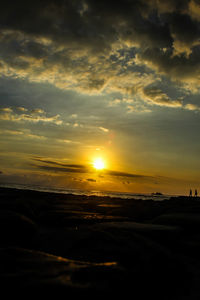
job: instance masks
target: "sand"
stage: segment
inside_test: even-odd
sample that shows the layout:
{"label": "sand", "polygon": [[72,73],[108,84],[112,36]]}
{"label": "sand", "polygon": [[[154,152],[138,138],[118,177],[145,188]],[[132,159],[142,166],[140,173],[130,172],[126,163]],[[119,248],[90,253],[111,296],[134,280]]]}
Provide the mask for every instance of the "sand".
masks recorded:
{"label": "sand", "polygon": [[64,294],[70,296],[86,296],[93,299],[98,296],[107,297],[109,295],[129,298],[130,292],[132,298],[139,299],[150,297],[161,299],[198,299],[200,295],[200,197],[176,197],[162,201],[140,200],[90,196],[81,196],[2,188],[0,188],[0,265],[1,289],[6,290],[7,294],[13,292],[27,295],[44,292],[47,297],[54,293],[58,296]]}

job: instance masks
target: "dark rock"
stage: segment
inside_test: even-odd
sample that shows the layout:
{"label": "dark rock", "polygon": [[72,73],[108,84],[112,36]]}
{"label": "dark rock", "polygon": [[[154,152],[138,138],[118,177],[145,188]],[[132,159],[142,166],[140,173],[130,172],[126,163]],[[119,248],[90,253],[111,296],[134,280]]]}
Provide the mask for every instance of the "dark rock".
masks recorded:
{"label": "dark rock", "polygon": [[183,293],[190,287],[190,281],[188,272],[184,262],[180,260],[178,256],[174,255],[167,247],[159,244],[159,239],[156,241],[151,238],[153,235],[158,237],[164,235],[166,239],[169,233],[177,235],[179,229],[173,228],[166,226],[159,226],[127,222],[125,223],[109,223],[99,224],[94,227],[87,236],[81,238],[74,245],[71,250],[71,254],[74,258],[83,260],[88,258],[92,261],[97,261],[101,262],[112,259],[118,262],[127,272],[132,279],[132,280],[136,294],[141,290],[141,294],[145,293],[144,288],[152,295],[160,295],[164,289],[165,290],[165,294],[172,297],[172,294]]}
{"label": "dark rock", "polygon": [[85,295],[94,296],[100,293],[106,294],[111,293],[115,296],[117,292],[121,292],[128,288],[129,284],[128,279],[123,269],[118,266],[115,262],[101,264],[89,263],[71,260],[36,251],[17,248],[6,248],[4,249],[0,249],[0,270],[1,290],[9,292],[10,288],[15,292],[26,293],[24,292],[37,293],[43,291],[47,297],[51,295],[54,291],[58,295],[65,291],[67,296],[73,295],[77,295],[81,296]]}
{"label": "dark rock", "polygon": [[95,227],[107,229],[115,228],[115,229],[131,231],[137,232],[141,234],[146,234],[149,236],[157,235],[157,234],[161,235],[170,233],[168,234],[177,234],[181,232],[181,228],[176,226],[164,225],[147,223],[129,222],[112,222],[108,223],[101,223]]}
{"label": "dark rock", "polygon": [[67,226],[89,225],[102,222],[109,222],[115,220],[126,220],[126,218],[124,217],[119,217],[121,216],[116,217],[111,215],[104,215],[100,213],[95,212],[74,211],[62,209],[62,207],[61,206],[60,210],[48,210],[44,211],[39,215],[38,220],[41,224],[46,224],[60,227]]}
{"label": "dark rock", "polygon": [[[2,290],[13,291],[21,296],[24,291],[27,299],[35,290],[37,298],[40,291],[44,291],[46,296],[51,296],[54,291],[57,298],[65,291],[66,297],[88,295],[93,299],[102,294],[105,298],[109,293],[115,297],[121,294],[125,298],[129,293],[133,299],[150,298],[168,300],[177,299],[199,299],[200,265],[199,253],[200,249],[200,200],[187,197],[176,197],[169,200],[159,201],[124,199],[117,199],[106,197],[94,197],[58,194],[4,189],[0,189],[1,198],[0,225],[0,248],[0,279]],[[32,250],[9,248],[10,246],[14,247],[27,248]]]}
{"label": "dark rock", "polygon": [[5,210],[1,210],[0,213],[0,245],[19,245],[23,244],[24,245],[29,242],[36,236],[37,232],[37,227],[35,223],[30,219],[21,214],[11,211]]}
{"label": "dark rock", "polygon": [[154,219],[153,222],[155,224],[160,224],[167,225],[178,226],[186,230],[194,232],[200,231],[200,214],[194,213],[172,213],[170,214],[163,214]]}
{"label": "dark rock", "polygon": [[182,227],[157,224],[146,223],[128,222],[112,222],[108,223],[104,223],[97,225],[96,226],[96,227],[101,228],[107,231],[113,231],[111,230],[117,231],[117,228],[118,229],[123,232],[123,231],[130,235],[134,233],[148,238],[149,239],[170,248],[169,246],[176,244],[182,234],[182,229],[180,228]]}

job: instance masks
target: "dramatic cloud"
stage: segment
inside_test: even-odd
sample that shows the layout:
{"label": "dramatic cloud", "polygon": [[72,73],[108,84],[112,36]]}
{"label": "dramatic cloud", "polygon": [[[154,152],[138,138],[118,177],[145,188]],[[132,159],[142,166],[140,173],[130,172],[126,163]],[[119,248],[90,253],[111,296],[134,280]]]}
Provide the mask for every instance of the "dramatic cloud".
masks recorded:
{"label": "dramatic cloud", "polygon": [[[197,178],[199,173],[199,151],[200,81],[200,2],[196,0],[103,0],[99,1],[89,0],[49,0],[26,2],[22,0],[0,2],[0,129],[1,141],[0,153],[8,158],[2,160],[2,172],[15,173],[45,174],[50,177],[61,178],[64,186],[68,178],[69,186],[76,179],[69,179],[74,172],[78,182],[97,187],[101,180],[105,183],[106,188],[118,188],[118,183],[125,182],[127,189],[137,181],[148,184],[158,181],[157,174],[170,177],[173,169],[177,177],[182,177],[186,174],[192,178]],[[108,168],[101,173],[101,178],[89,164],[97,154],[105,158]],[[115,181],[116,185],[109,184]]]}
{"label": "dramatic cloud", "polygon": [[172,49],[167,50],[163,50],[158,48],[151,49],[147,49],[136,56],[136,63],[140,64],[144,64],[151,69],[153,69],[161,74],[165,75],[175,81],[179,81],[186,84],[189,89],[191,84],[193,89],[199,82],[200,71],[199,70],[200,58],[200,54],[199,47],[194,47],[192,52],[188,57],[183,54],[174,56]]}
{"label": "dramatic cloud", "polygon": [[144,99],[149,102],[153,104],[161,106],[174,107],[182,107],[182,101],[180,100],[172,100],[164,93],[159,89],[158,88],[150,87],[145,89],[144,90]]}
{"label": "dramatic cloud", "polygon": [[[28,122],[35,123],[42,122],[53,123],[57,125],[63,124],[62,123],[62,122],[59,115],[51,116],[47,116],[45,112],[43,110],[39,109],[35,109],[29,112],[30,113],[22,114],[14,113],[12,109],[10,108],[2,108],[0,111],[0,120],[16,122]],[[26,110],[18,109],[16,109],[23,112]]]}
{"label": "dramatic cloud", "polygon": [[[143,0],[129,1],[98,1],[83,0],[79,1],[34,1],[34,3],[27,3],[19,0],[14,3],[7,2],[0,6],[1,27],[0,44],[1,49],[0,60],[0,74],[8,76],[13,76],[39,82],[49,82],[63,89],[74,89],[85,93],[98,92],[111,87],[124,93],[137,88],[138,83],[135,79],[138,73],[137,64],[146,66],[153,71],[157,71],[175,80],[179,80],[183,82],[198,82],[199,72],[200,22],[200,4],[195,0],[187,1],[147,1]],[[126,73],[126,79],[133,82],[128,87],[123,78]],[[152,76],[147,70],[143,69],[143,75]],[[121,76],[121,84],[116,82]]]}

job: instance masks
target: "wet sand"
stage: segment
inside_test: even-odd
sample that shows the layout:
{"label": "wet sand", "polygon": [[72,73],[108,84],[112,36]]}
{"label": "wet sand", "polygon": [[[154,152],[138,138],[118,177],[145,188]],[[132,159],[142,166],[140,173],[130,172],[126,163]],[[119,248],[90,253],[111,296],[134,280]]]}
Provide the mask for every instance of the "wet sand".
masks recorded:
{"label": "wet sand", "polygon": [[137,299],[150,297],[162,299],[199,299],[200,292],[200,197],[175,197],[168,200],[160,201],[126,199],[91,196],[81,196],[12,189],[0,188],[0,265],[1,289],[10,293],[15,292],[28,295],[43,291],[46,296],[54,294],[61,296],[63,292],[71,296],[86,296],[94,299],[97,295],[106,296],[110,295],[115,296],[121,295],[128,298],[131,292],[131,297]]}

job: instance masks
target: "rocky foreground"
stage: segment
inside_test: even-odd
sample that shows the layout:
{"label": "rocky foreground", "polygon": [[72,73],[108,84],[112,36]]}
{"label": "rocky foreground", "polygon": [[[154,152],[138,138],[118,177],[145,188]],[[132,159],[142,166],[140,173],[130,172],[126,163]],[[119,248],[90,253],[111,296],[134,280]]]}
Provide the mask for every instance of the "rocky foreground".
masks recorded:
{"label": "rocky foreground", "polygon": [[117,198],[79,196],[0,188],[0,273],[1,291],[23,295],[29,295],[43,291],[46,296],[55,295],[78,296],[86,296],[90,298],[95,298],[99,295],[108,297],[108,295],[117,296],[121,295],[126,298],[141,299],[149,297],[160,299],[199,299],[200,295],[200,198],[178,197],[160,202]]}

